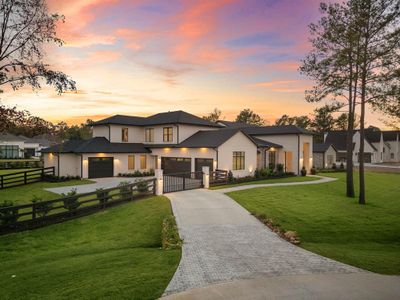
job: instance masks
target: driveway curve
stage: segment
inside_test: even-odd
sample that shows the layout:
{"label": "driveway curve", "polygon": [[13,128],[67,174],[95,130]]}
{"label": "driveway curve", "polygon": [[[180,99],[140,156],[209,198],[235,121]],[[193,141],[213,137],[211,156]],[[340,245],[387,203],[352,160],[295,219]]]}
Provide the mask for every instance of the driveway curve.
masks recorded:
{"label": "driveway curve", "polygon": [[181,237],[184,241],[181,261],[176,272],[166,290],[165,295],[173,294],[195,288],[199,288],[212,284],[236,280],[280,276],[309,274],[348,273],[366,272],[361,270],[318,255],[293,245],[282,239],[270,230],[255,218],[246,210],[219,190],[199,189],[168,194],[178,226]]}

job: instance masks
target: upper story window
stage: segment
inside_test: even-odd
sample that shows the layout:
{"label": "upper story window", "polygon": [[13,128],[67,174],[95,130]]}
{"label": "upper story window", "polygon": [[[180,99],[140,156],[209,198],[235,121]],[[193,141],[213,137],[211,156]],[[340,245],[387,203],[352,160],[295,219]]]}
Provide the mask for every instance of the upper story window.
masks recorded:
{"label": "upper story window", "polygon": [[128,128],[122,128],[122,142],[128,142]]}
{"label": "upper story window", "polygon": [[154,128],[146,128],[145,131],[145,142],[154,142]]}
{"label": "upper story window", "polygon": [[234,151],[233,154],[233,162],[232,169],[235,170],[244,170],[245,168],[245,152]]}
{"label": "upper story window", "polygon": [[166,142],[172,142],[173,140],[173,128],[171,127],[164,127],[163,130],[163,141]]}

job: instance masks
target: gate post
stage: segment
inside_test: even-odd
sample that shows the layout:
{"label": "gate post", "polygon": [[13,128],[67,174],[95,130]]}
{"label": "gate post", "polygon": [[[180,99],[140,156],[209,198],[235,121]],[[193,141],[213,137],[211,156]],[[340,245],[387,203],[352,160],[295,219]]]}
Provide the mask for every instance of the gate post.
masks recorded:
{"label": "gate post", "polygon": [[209,188],[209,168],[208,166],[204,166],[202,167],[203,177],[203,187],[207,189]]}
{"label": "gate post", "polygon": [[161,169],[157,169],[155,170],[156,184],[156,195],[162,195],[163,193],[163,170]]}

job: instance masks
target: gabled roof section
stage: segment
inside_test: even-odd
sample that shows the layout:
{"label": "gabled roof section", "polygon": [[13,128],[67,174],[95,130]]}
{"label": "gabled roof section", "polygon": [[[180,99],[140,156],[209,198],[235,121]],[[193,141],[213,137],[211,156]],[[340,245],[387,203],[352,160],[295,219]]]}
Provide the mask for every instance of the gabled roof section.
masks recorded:
{"label": "gabled roof section", "polygon": [[367,140],[371,143],[379,143],[381,139],[381,131],[365,130],[365,136]]}
{"label": "gabled roof section", "polygon": [[142,126],[148,126],[170,124],[183,124],[203,126],[214,127],[222,128],[224,126],[209,121],[188,113],[180,110],[181,111],[176,111],[160,113],[147,117],[128,116],[122,115],[117,115],[95,122],[91,124],[94,126],[100,125],[115,124],[121,125]]}
{"label": "gabled roof section", "polygon": [[328,131],[325,139],[325,143],[334,145],[337,151],[346,151],[346,142],[347,132],[345,131],[330,131],[329,133]]}
{"label": "gabled roof section", "polygon": [[234,135],[241,131],[238,129],[220,129],[222,130],[217,130],[199,131],[186,139],[178,145],[179,147],[196,148],[217,148],[228,140]]}
{"label": "gabled roof section", "polygon": [[336,151],[337,151],[335,146],[333,144],[329,143],[317,143],[313,144],[313,152],[320,153],[325,153],[332,145],[332,148]]}
{"label": "gabled roof section", "polygon": [[251,136],[258,135],[272,135],[293,134],[301,134],[312,135],[312,133],[302,128],[298,127],[294,125],[285,125],[281,126],[263,126],[247,127],[242,129],[244,133],[251,135]]}
{"label": "gabled roof section", "polygon": [[277,144],[267,141],[254,137],[251,137],[252,140],[256,143],[258,147],[273,148],[283,148],[283,146],[278,144]]}
{"label": "gabled roof section", "polygon": [[87,140],[71,140],[64,143],[53,146],[42,150],[43,153],[103,153],[150,153],[151,151],[146,148],[143,144],[139,143],[110,143],[106,138],[102,137],[97,137]]}
{"label": "gabled roof section", "polygon": [[21,137],[8,133],[0,133],[0,141],[15,142],[25,142],[25,139]]}

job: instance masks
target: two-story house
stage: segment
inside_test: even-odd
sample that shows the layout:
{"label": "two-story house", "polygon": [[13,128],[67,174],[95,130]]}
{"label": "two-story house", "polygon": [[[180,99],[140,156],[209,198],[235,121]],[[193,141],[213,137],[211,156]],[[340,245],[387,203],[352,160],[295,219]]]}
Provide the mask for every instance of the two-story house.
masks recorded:
{"label": "two-story house", "polygon": [[93,138],[85,141],[69,141],[43,150],[45,166],[54,166],[59,176],[68,175],[79,176],[83,178],[110,177],[115,176],[119,173],[126,173],[161,168],[165,174],[200,171],[203,166],[209,166],[210,170],[222,169],[232,171],[234,176],[239,177],[252,175],[256,168],[275,166],[279,163],[283,165],[286,171],[298,174],[303,166],[310,170],[312,163],[312,136],[307,132],[295,126],[268,126],[264,127],[252,126],[230,122],[211,122],[183,111],[176,111],[156,114],[148,117],[142,117],[117,115],[93,123]]}

